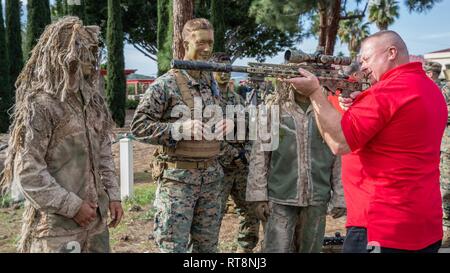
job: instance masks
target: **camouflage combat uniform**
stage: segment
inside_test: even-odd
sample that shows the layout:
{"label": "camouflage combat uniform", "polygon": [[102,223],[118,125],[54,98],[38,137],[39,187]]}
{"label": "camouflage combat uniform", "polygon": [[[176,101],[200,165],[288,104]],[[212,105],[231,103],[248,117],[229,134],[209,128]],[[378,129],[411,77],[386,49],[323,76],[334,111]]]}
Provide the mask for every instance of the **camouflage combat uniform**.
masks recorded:
{"label": "camouflage combat uniform", "polygon": [[[110,137],[105,132],[106,120],[103,112],[98,112],[91,108],[95,101],[104,105],[103,99],[99,95],[79,94],[71,95],[63,102],[45,93],[38,94],[34,99],[34,114],[30,124],[31,129],[25,132],[23,147],[16,155],[14,162],[14,178],[26,199],[24,218],[25,230],[29,229],[31,233],[22,236],[29,236],[32,245],[23,251],[38,252],[110,252],[107,220],[110,201],[120,201],[120,193],[112,155]],[[86,227],[81,227],[72,219],[77,213],[83,200],[98,204],[97,218]],[[26,215],[32,217],[27,220]],[[105,105],[104,111],[108,111]]]}
{"label": "camouflage combat uniform", "polygon": [[442,66],[439,62],[427,61],[423,63],[423,69],[428,73],[432,72],[432,75],[429,75],[430,78],[434,80],[441,90],[447,103],[447,108],[449,112],[449,116],[446,129],[445,129],[441,144],[440,167],[440,178],[441,190],[443,201],[443,225],[444,233],[443,244],[442,242],[443,247],[450,247],[450,89],[448,83],[439,80],[438,77],[442,70]]}
{"label": "camouflage combat uniform", "polygon": [[[221,191],[221,197],[222,209],[221,220],[226,212],[226,205],[230,194],[236,205],[236,211],[239,216],[239,228],[237,238],[237,243],[239,247],[238,252],[251,252],[256,246],[258,242],[259,226],[259,221],[255,215],[249,203],[245,201],[245,195],[248,172],[248,151],[251,144],[247,141],[223,141],[222,146],[221,155],[219,161],[223,168],[224,172],[224,179]],[[238,94],[228,89],[221,90],[222,106],[224,113],[226,113],[226,105],[244,105],[242,100]]]}
{"label": "camouflage combat uniform", "polygon": [[270,215],[266,224],[264,241],[263,252],[321,252],[328,204],[336,208],[344,208],[343,191],[341,181],[341,164],[340,157],[334,156],[322,138],[316,124],[312,108],[307,100],[301,107],[296,103],[286,101],[280,107],[279,147],[272,152],[260,150],[262,140],[257,140],[253,146],[251,155],[246,196],[246,201],[269,201]]}
{"label": "camouflage combat uniform", "polygon": [[[221,204],[219,198],[220,188],[223,178],[223,170],[217,160],[217,156],[206,161],[188,157],[182,158],[168,154],[165,149],[177,148],[179,144],[172,136],[171,131],[173,124],[177,119],[171,117],[171,112],[175,105],[187,105],[176,77],[174,71],[170,71],[157,79],[146,92],[137,109],[131,125],[133,134],[139,141],[164,147],[156,158],[165,166],[158,181],[158,186],[154,204],[156,208],[154,227],[155,240],[161,252],[216,252],[217,250]],[[215,82],[212,78],[211,74],[203,73],[200,79],[196,80],[183,70],[179,70],[181,77],[186,80],[188,91],[194,97],[201,97],[203,105],[219,105],[220,100],[213,86]],[[196,166],[180,167],[178,162],[191,162]],[[208,121],[203,117],[203,123]]]}
{"label": "camouflage combat uniform", "polygon": [[[6,149],[2,149],[4,150],[0,150],[0,177],[1,179],[1,175],[4,167],[4,164],[6,156]],[[8,143],[5,143],[1,141],[0,142],[0,147],[1,147],[7,144]]]}

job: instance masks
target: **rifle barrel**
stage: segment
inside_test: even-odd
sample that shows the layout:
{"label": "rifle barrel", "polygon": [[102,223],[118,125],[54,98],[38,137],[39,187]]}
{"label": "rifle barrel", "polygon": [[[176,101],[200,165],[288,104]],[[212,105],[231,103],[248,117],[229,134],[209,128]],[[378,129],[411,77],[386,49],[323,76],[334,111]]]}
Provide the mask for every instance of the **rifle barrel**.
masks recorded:
{"label": "rifle barrel", "polygon": [[231,64],[196,61],[174,60],[172,60],[171,64],[171,68],[175,69],[196,70],[206,71],[221,72],[240,72],[247,73],[247,67],[241,66],[232,66]]}

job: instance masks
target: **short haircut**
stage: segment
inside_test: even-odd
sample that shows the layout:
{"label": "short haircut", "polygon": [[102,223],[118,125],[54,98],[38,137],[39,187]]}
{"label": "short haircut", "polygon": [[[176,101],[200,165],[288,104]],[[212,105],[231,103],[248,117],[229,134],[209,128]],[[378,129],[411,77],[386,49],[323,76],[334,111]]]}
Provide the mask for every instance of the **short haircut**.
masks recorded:
{"label": "short haircut", "polygon": [[200,30],[213,30],[213,26],[212,25],[207,19],[201,18],[195,18],[197,19],[192,19],[186,22],[186,23],[183,28],[182,35],[183,41],[185,41],[191,36],[192,32]]}
{"label": "short haircut", "polygon": [[427,72],[431,71],[435,75],[440,75],[442,69],[442,65],[440,63],[429,61],[425,61],[427,62],[423,63],[423,69]]}
{"label": "short haircut", "polygon": [[230,55],[224,52],[216,52],[215,54],[214,52],[210,59],[211,61],[220,63],[225,62],[231,62],[231,60]]}
{"label": "short haircut", "polygon": [[392,45],[396,46],[399,52],[403,52],[404,54],[409,55],[408,50],[406,44],[399,34],[397,32],[390,30],[383,30],[378,32],[371,35],[364,39],[362,43],[364,43],[375,38],[382,38],[389,39],[392,44]]}

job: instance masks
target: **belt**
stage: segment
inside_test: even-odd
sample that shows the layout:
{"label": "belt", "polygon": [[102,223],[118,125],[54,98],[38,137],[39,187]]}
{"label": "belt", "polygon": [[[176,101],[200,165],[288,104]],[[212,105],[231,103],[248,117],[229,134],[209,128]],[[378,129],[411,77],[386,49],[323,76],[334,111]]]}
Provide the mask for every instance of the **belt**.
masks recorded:
{"label": "belt", "polygon": [[215,163],[215,160],[210,160],[206,161],[196,162],[184,161],[166,162],[168,168],[171,169],[206,169],[211,166]]}

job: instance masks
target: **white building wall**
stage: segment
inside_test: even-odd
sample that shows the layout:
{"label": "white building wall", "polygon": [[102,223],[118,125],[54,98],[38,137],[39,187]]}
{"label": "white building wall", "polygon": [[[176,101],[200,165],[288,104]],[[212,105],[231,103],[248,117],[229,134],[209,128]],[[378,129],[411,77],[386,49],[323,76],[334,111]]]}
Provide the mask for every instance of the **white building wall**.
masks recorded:
{"label": "white building wall", "polygon": [[[440,63],[442,65],[442,69],[444,70],[446,69],[450,69],[450,52],[441,52],[439,53],[433,53],[425,54],[424,57],[427,61],[432,61]],[[444,74],[443,71],[440,75],[440,78],[444,78]]]}

